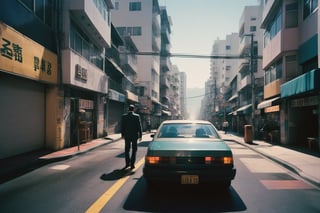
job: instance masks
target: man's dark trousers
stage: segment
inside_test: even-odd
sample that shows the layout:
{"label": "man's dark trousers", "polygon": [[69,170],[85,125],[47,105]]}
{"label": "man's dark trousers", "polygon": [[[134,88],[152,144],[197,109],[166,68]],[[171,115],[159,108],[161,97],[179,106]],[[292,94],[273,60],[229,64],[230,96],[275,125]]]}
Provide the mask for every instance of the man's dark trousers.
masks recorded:
{"label": "man's dark trousers", "polygon": [[[125,156],[126,166],[134,166],[136,158],[137,146],[137,139],[127,138],[125,138]],[[131,158],[130,157],[130,148],[132,145],[132,149]]]}

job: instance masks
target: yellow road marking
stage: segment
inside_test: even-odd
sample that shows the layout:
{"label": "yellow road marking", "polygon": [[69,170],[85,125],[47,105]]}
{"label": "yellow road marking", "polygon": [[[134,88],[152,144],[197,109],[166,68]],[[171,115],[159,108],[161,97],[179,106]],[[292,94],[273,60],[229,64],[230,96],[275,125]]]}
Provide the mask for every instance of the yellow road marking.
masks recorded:
{"label": "yellow road marking", "polygon": [[[101,211],[102,209],[109,201],[114,195],[121,187],[127,180],[130,176],[126,176],[120,179],[116,182],[104,193],[86,210],[86,213],[97,213]],[[131,171],[134,171],[141,166],[144,162],[144,158],[143,158],[136,164],[136,168]]]}

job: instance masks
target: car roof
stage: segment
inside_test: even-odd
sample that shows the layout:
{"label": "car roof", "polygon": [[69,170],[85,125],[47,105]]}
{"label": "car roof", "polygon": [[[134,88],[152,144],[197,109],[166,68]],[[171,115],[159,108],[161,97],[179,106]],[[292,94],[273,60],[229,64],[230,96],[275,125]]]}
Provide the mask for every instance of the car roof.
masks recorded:
{"label": "car roof", "polygon": [[186,124],[190,123],[201,124],[211,124],[211,122],[204,120],[166,120],[161,123],[163,124]]}

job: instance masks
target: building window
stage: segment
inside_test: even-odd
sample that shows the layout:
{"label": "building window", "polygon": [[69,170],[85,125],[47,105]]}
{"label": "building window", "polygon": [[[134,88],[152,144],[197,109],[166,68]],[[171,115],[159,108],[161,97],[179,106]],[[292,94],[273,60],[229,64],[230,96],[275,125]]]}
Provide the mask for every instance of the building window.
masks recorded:
{"label": "building window", "polygon": [[115,7],[114,8],[115,10],[119,10],[119,2],[115,2]]}
{"label": "building window", "polygon": [[272,40],[282,28],[282,9],[283,8],[279,7],[277,13],[277,14],[268,24],[266,28],[266,30],[264,36],[264,44],[265,48],[267,43],[268,44],[270,40]]}
{"label": "building window", "polygon": [[95,0],[93,1],[96,7],[99,11],[104,20],[108,23],[109,26],[111,22],[109,9],[107,5],[104,0]]}
{"label": "building window", "polygon": [[152,77],[151,75],[152,79],[152,81],[158,83],[159,81],[159,76],[154,69],[152,69],[151,73]]}
{"label": "building window", "polygon": [[230,45],[226,45],[226,50],[231,50],[231,46]]}
{"label": "building window", "polygon": [[265,85],[269,84],[274,81],[278,79],[281,79],[282,77],[282,60],[280,60],[278,61],[267,69],[265,72]]}
{"label": "building window", "polygon": [[304,0],[303,11],[303,19],[305,19],[309,16],[314,12],[315,12],[318,7],[318,0]]}
{"label": "building window", "polygon": [[89,42],[85,35],[73,24],[73,26],[71,26],[70,35],[70,47],[79,54],[90,62],[95,65],[102,70],[103,68],[103,59],[102,55],[103,55],[101,50]]}
{"label": "building window", "polygon": [[20,0],[23,4],[24,5],[29,9],[40,19],[46,24],[50,26],[52,26],[52,19],[51,17],[53,16],[52,11],[53,11],[52,6],[52,0]]}
{"label": "building window", "polygon": [[317,69],[318,67],[318,59],[319,58],[315,57],[302,64],[302,69],[303,73],[309,72],[309,71],[313,69]]}
{"label": "building window", "polygon": [[290,28],[297,27],[298,25],[298,3],[294,3],[286,5],[286,20],[285,25],[286,23],[286,28]]}
{"label": "building window", "polygon": [[255,32],[256,30],[256,26],[250,26],[250,32]]}
{"label": "building window", "polygon": [[133,27],[118,27],[116,28],[120,35],[123,36],[129,35],[132,36],[140,36],[142,35],[142,31],[141,27],[137,26]]}
{"label": "building window", "polygon": [[42,20],[44,20],[44,1],[42,0],[35,0],[35,13],[37,16],[38,17]]}
{"label": "building window", "polygon": [[31,10],[33,11],[34,9],[34,4],[33,0],[20,0],[23,4]]}
{"label": "building window", "polygon": [[141,2],[130,2],[129,5],[129,11],[141,11]]}

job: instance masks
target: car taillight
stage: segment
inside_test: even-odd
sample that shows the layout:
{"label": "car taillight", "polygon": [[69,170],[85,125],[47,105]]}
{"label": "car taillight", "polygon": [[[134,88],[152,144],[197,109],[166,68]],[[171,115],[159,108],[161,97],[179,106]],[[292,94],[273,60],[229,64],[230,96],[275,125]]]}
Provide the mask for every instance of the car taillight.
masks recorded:
{"label": "car taillight", "polygon": [[233,164],[233,158],[231,157],[216,157],[206,156],[205,159],[205,164],[221,163],[226,164]]}
{"label": "car taillight", "polygon": [[205,159],[205,164],[210,164],[214,162],[215,160],[215,158],[214,157],[206,156]]}
{"label": "car taillight", "polygon": [[231,157],[223,157],[223,163],[226,164],[233,164],[233,158]]}
{"label": "car taillight", "polygon": [[160,161],[160,157],[156,156],[146,156],[146,160],[145,158],[146,163],[151,164],[158,164]]}

